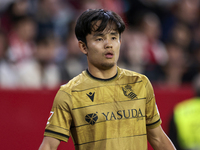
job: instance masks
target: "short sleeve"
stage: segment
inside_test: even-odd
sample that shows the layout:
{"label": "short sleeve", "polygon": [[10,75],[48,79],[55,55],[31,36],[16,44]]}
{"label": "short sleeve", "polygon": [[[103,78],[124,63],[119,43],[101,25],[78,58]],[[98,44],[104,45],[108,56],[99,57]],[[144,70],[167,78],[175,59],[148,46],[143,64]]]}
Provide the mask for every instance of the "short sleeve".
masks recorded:
{"label": "short sleeve", "polygon": [[71,96],[67,93],[65,91],[59,90],[55,97],[53,104],[48,120],[45,130],[44,136],[47,136],[55,138],[59,140],[67,142],[70,135],[70,128],[72,120],[70,108],[71,106]]}
{"label": "short sleeve", "polygon": [[149,80],[146,77],[147,81],[147,82],[145,86],[146,90],[146,124],[147,128],[154,128],[160,125],[161,123],[160,115],[156,104],[154,92],[153,88]]}

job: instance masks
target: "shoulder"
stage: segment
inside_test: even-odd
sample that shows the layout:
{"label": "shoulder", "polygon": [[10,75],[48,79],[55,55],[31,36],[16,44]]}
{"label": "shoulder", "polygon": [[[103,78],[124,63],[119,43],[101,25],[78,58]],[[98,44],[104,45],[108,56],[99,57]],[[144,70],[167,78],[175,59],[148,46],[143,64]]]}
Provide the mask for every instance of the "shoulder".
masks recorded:
{"label": "shoulder", "polygon": [[83,86],[87,81],[88,79],[86,75],[85,74],[86,71],[83,71],[83,72],[72,79],[67,83],[63,85],[61,85],[60,90],[61,91],[63,91],[69,94],[70,96],[72,92],[72,91],[81,88],[79,87],[83,87]]}
{"label": "shoulder", "polygon": [[133,71],[121,68],[118,67],[119,73],[119,77],[124,78],[133,78],[135,80],[140,81],[146,84],[148,81],[149,83],[149,79],[143,74]]}
{"label": "shoulder", "polygon": [[56,95],[54,101],[53,107],[62,107],[63,109],[65,108],[72,107],[72,97],[74,89],[76,89],[79,85],[83,83],[86,77],[84,77],[84,73],[82,73],[78,75],[72,79],[67,83],[63,85],[62,84]]}

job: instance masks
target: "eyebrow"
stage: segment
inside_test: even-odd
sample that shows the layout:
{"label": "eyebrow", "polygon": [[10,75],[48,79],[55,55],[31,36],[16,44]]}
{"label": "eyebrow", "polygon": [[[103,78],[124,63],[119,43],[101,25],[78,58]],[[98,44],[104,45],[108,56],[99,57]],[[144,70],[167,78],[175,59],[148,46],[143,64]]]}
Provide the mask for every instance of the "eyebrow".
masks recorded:
{"label": "eyebrow", "polygon": [[[92,36],[94,37],[98,37],[99,36],[103,37],[105,34],[101,33],[96,33]],[[119,32],[114,31],[109,34],[116,36],[118,33]]]}
{"label": "eyebrow", "polygon": [[104,34],[102,33],[95,33],[93,36],[93,37],[104,36]]}
{"label": "eyebrow", "polygon": [[115,35],[115,36],[119,34],[119,33],[115,31],[110,33],[111,35]]}

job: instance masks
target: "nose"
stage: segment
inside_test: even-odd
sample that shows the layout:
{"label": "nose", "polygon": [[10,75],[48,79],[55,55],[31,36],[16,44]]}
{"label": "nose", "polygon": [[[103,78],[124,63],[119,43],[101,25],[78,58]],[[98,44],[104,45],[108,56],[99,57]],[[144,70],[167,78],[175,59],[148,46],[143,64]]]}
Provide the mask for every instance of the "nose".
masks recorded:
{"label": "nose", "polygon": [[109,39],[105,40],[105,48],[107,49],[108,48],[112,48],[113,46],[111,40],[107,40]]}

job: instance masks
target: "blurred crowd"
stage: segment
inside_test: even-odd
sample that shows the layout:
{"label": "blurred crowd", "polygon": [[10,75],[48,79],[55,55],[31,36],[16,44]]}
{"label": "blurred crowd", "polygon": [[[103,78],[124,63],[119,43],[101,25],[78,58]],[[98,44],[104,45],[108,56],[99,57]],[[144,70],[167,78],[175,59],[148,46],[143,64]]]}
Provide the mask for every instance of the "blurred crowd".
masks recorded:
{"label": "blurred crowd", "polygon": [[119,14],[124,19],[127,26],[125,32],[122,36],[122,44],[118,66],[144,74],[150,79],[152,83],[163,85],[172,88],[177,88],[184,84],[190,83],[200,72],[200,0],[33,0],[0,0],[0,88],[7,89],[13,89],[20,88],[25,89],[29,88],[34,89],[40,89],[42,88],[53,89],[67,82],[87,68],[87,60],[85,55],[79,50],[76,38],[74,32],[75,23],[78,16],[87,9],[102,8],[114,11]]}

